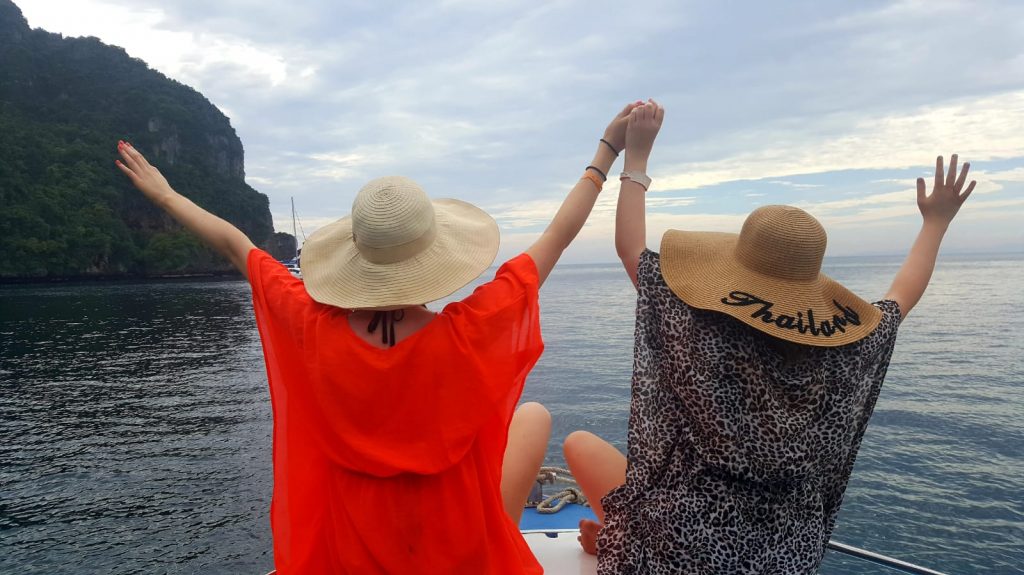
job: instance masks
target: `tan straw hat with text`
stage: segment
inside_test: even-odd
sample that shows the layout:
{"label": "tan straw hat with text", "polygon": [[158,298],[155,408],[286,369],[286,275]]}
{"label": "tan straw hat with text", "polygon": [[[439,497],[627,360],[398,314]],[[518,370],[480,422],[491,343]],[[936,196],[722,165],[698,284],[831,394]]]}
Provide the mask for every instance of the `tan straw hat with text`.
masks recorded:
{"label": "tan straw hat with text", "polygon": [[392,308],[423,304],[448,296],[475,279],[493,263],[499,244],[499,231],[496,222],[484,211],[466,202],[452,199],[430,200],[422,189],[410,178],[392,176],[373,180],[364,186],[355,198],[351,214],[316,231],[303,245],[300,263],[306,291],[318,302],[348,309]]}
{"label": "tan straw hat with text", "polygon": [[814,346],[840,346],[860,340],[874,330],[881,318],[881,312],[820,271],[826,245],[826,234],[820,223],[808,213],[795,207],[774,205],[759,207],[748,216],[739,234],[669,230],[664,234],[660,249],[660,263],[663,276],[670,289],[687,304],[697,308],[725,313],[762,332],[787,341]]}

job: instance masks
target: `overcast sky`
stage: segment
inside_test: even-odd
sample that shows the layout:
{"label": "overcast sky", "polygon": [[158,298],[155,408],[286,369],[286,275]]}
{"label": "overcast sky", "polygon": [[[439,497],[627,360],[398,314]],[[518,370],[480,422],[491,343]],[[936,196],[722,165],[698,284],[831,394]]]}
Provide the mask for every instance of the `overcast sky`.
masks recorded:
{"label": "overcast sky", "polygon": [[[293,197],[305,233],[348,213],[355,193],[370,178],[393,174],[412,176],[433,196],[466,199],[488,210],[502,226],[502,258],[526,247],[542,230],[591,157],[606,123],[627,101],[655,97],[668,109],[648,170],[654,181],[648,197],[649,245],[655,249],[666,228],[738,231],[745,215],[758,204],[783,203],[801,206],[823,221],[829,233],[828,255],[904,253],[919,227],[913,180],[932,171],[935,155],[957,152],[971,164],[979,185],[947,237],[946,252],[1024,250],[1024,1],[755,1],[614,3],[593,1],[422,0],[414,2],[311,0],[16,0],[31,25],[69,36],[96,36],[199,91],[229,116],[245,147],[247,183],[269,196],[277,230],[291,231],[289,198]],[[613,219],[617,185],[609,185],[567,259],[571,261],[614,261]]]}

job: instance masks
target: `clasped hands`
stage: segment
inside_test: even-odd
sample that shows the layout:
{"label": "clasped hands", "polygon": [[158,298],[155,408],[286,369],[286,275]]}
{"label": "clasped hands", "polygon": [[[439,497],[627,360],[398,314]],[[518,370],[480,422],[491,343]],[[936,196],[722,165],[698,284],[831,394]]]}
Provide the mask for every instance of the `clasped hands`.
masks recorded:
{"label": "clasped hands", "polygon": [[618,152],[626,151],[627,162],[635,160],[642,161],[645,165],[650,153],[655,139],[661,127],[664,117],[664,108],[652,99],[645,102],[639,100],[626,105],[615,117],[607,127],[602,138]]}

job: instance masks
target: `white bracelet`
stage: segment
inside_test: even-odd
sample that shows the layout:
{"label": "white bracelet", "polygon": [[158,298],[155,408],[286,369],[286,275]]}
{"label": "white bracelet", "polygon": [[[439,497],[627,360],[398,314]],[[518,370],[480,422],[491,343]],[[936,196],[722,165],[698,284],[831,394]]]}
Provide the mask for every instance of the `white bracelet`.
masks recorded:
{"label": "white bracelet", "polygon": [[628,179],[642,186],[645,191],[648,190],[652,181],[650,177],[648,177],[646,173],[637,171],[629,172],[631,171],[623,171],[620,175],[620,180]]}

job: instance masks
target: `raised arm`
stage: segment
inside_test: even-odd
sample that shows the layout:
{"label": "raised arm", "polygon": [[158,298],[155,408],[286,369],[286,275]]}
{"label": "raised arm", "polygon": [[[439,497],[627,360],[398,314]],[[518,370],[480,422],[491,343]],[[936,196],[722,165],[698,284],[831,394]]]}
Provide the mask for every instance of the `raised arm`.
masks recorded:
{"label": "raised arm", "polygon": [[126,142],[118,142],[118,150],[122,159],[115,161],[118,167],[146,197],[199,237],[202,241],[228,259],[247,278],[247,259],[249,252],[255,246],[243,232],[228,222],[206,211],[172,189],[158,169],[150,165],[143,155]]}
{"label": "raised arm", "polygon": [[[616,251],[628,275],[635,286],[637,282],[637,271],[640,257],[646,246],[645,200],[646,186],[628,177],[622,177],[616,213],[615,236]],[[624,171],[641,179],[646,177],[647,164],[653,144],[662,124],[665,110],[653,100],[649,100],[646,104],[636,107],[630,114],[627,126],[626,143],[626,153]]]}
{"label": "raised arm", "polygon": [[970,165],[966,162],[957,178],[957,154],[952,154],[948,173],[944,173],[942,156],[937,157],[933,192],[928,196],[924,178],[917,178],[917,202],[923,218],[922,227],[904,263],[898,272],[885,299],[897,301],[904,319],[921,298],[930,280],[941,242],[950,223],[977,183],[973,179],[962,193]]}
{"label": "raised arm", "polygon": [[591,163],[584,172],[584,175],[571,190],[549,225],[539,239],[526,250],[537,266],[540,282],[544,282],[562,254],[576,236],[590,215],[601,188],[598,182],[604,182],[619,151],[625,146],[626,126],[630,112],[641,103],[630,103],[613,119],[604,132],[603,141],[599,141]]}

